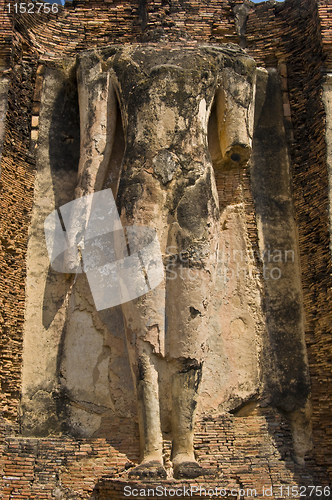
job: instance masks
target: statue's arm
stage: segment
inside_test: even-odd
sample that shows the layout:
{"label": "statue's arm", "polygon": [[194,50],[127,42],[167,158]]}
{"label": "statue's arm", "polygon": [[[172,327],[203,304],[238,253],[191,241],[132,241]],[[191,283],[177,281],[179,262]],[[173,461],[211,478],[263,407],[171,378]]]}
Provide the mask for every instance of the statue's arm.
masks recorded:
{"label": "statue's arm", "polygon": [[109,163],[113,145],[117,118],[117,99],[109,71],[103,71],[102,62],[96,57],[89,56],[82,56],[78,58],[77,73],[80,119],[80,156],[78,172],[78,181],[75,193],[76,198],[102,190],[103,184]]}
{"label": "statue's arm", "polygon": [[227,67],[222,70],[221,84],[218,88],[215,95],[218,127],[218,137],[224,166],[238,165],[244,166],[247,162],[251,154],[254,113],[255,75],[255,68],[250,68],[249,74],[240,74],[232,67]]}
{"label": "statue's arm", "polygon": [[68,215],[67,233],[68,247],[67,268],[75,270],[79,264],[79,252],[76,247],[82,248],[85,232],[89,219],[94,198],[93,193],[101,191],[110,161],[116,127],[117,111],[117,100],[110,73],[103,70],[102,63],[96,54],[89,53],[78,56],[77,73],[80,122],[80,154],[77,183],[73,202]]}

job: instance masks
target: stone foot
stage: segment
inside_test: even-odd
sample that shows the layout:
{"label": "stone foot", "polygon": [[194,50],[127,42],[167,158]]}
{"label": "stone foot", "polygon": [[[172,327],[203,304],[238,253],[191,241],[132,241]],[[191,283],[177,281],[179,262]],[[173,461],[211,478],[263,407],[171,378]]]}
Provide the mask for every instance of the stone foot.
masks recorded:
{"label": "stone foot", "polygon": [[215,476],[215,471],[201,467],[197,462],[193,461],[188,461],[184,462],[181,462],[175,465],[173,475],[175,479],[193,479],[200,476]]}
{"label": "stone foot", "polygon": [[155,460],[153,461],[146,462],[137,466],[131,470],[128,475],[128,478],[133,479],[166,479],[167,477],[166,471],[159,461]]}

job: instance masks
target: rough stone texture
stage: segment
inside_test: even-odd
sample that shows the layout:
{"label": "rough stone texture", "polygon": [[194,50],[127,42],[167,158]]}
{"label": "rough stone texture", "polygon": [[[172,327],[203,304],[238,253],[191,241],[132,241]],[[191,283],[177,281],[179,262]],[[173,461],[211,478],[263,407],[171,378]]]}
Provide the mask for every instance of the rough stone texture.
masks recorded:
{"label": "rough stone texture", "polygon": [[[316,471],[313,479],[308,479],[310,474],[292,464],[291,459],[269,462],[269,475],[275,483],[280,480],[288,484],[306,484],[307,480],[315,484],[327,484],[320,466],[331,470],[331,373],[330,369],[331,341],[329,297],[330,269],[328,202],[324,108],[320,98],[321,68],[331,70],[331,19],[328,1],[288,0],[283,4],[251,5],[244,37],[249,52],[261,66],[279,68],[285,115],[285,125],[291,156],[295,213],[298,226],[305,325],[312,390],[314,450],[309,459],[309,467]],[[152,1],[142,9],[132,3],[85,3],[69,4],[56,15],[16,15],[13,30],[10,17],[3,12],[1,55],[7,68],[13,56],[5,141],[2,165],[2,210],[1,232],[13,240],[12,235],[20,235],[20,243],[16,241],[15,248],[22,250],[11,271],[8,266],[12,250],[10,246],[1,245],[1,269],[8,280],[1,286],[1,296],[4,300],[2,314],[5,321],[2,343],[2,407],[5,417],[16,422],[19,392],[21,385],[22,327],[23,323],[26,238],[32,204],[33,160],[29,152],[29,137],[19,129],[23,117],[25,130],[30,131],[31,115],[37,117],[39,112],[38,87],[35,101],[32,96],[34,76],[26,74],[27,65],[34,68],[36,55],[48,60],[59,58],[102,43],[142,41],[143,37],[177,41],[179,37],[190,37],[205,42],[239,42],[233,12],[228,2],[212,2],[180,5]],[[100,498],[114,496],[115,492],[101,477],[109,471],[99,470],[93,478],[89,464],[72,459],[78,467],[68,475],[66,486],[53,486],[59,467],[57,459],[67,444],[60,437],[54,455],[49,454],[55,441],[46,440],[44,469],[49,475],[37,480],[27,470],[25,479],[7,479],[4,498],[9,498],[15,488],[21,488],[25,497],[50,498],[53,490],[58,496],[71,497],[70,482],[75,481],[77,491],[86,483],[87,497],[95,486]],[[257,248],[257,228],[253,219],[253,202],[247,173],[234,170],[227,176],[216,172],[217,187],[226,200],[238,199],[241,191],[245,200],[243,211],[252,248]],[[231,462],[230,470],[237,471],[237,481],[260,484],[268,482],[255,451],[257,447],[257,433],[250,437],[251,427],[266,419],[255,415],[243,418],[243,433],[247,438],[244,445],[245,457],[252,456],[251,468],[236,469],[239,461]],[[43,446],[43,441],[15,438],[15,452],[4,442],[0,445],[5,452],[8,477],[12,471],[24,473],[29,459],[40,468],[40,456],[35,442]],[[118,436],[120,423],[114,430],[106,414],[100,429],[100,434]],[[291,444],[277,426],[277,441],[285,446],[289,457]],[[204,445],[207,449],[213,447],[215,436],[210,429]],[[123,428],[123,435],[132,441],[135,431]],[[17,430],[4,426],[1,435],[8,436]],[[238,448],[234,447],[234,440],[229,437],[230,449],[238,457]],[[32,128],[32,147],[38,136],[38,128]],[[94,454],[91,461],[97,469],[99,464]],[[25,87],[17,76],[23,72]],[[118,485],[116,491],[121,499],[122,489]],[[13,193],[24,193],[15,201]],[[258,270],[262,263],[255,259]],[[129,443],[125,454],[131,453]],[[103,453],[102,448],[97,448],[97,454]],[[221,459],[227,462],[227,453]],[[110,317],[110,324],[117,324]],[[51,487],[45,487],[45,479]]]}
{"label": "rough stone texture", "polygon": [[[72,300],[68,306],[67,293],[72,285],[68,275],[57,273],[51,269],[43,234],[45,217],[53,210],[71,200],[76,187],[80,148],[78,102],[75,72],[71,61],[61,70],[45,69],[44,74],[43,95],[40,118],[35,196],[31,225],[27,259],[28,267],[27,296],[24,332],[24,347],[25,357],[22,376],[22,426],[26,435],[47,435],[51,432],[60,432],[66,428],[66,411],[76,436],[91,435],[99,429],[102,420],[114,406],[109,394],[110,387],[115,400],[115,408],[122,415],[128,413],[132,405],[130,400],[124,405],[126,390],[132,392],[131,374],[128,367],[126,374],[126,347],[121,339],[123,320],[117,318],[115,311],[105,313],[103,323],[94,309],[90,291],[84,278],[78,279]],[[69,319],[66,324],[67,308],[74,313],[68,313]],[[112,349],[112,362],[107,363]],[[66,409],[68,398],[73,403]],[[112,326],[108,332],[104,322]],[[120,327],[120,334],[115,330]]]}
{"label": "rough stone texture", "polygon": [[[29,233],[29,242],[27,256],[27,285],[26,308],[24,331],[24,347],[25,357],[22,374],[22,404],[23,424],[27,434],[48,435],[50,429],[57,430],[56,405],[51,396],[52,391],[55,397],[57,389],[55,378],[59,369],[58,353],[62,340],[62,333],[66,316],[66,304],[63,304],[63,295],[68,286],[65,276],[55,272],[50,268],[44,235],[44,220],[51,210],[70,200],[73,195],[77,169],[79,136],[72,133],[78,125],[75,114],[70,108],[77,108],[77,92],[75,104],[75,86],[74,96],[70,96],[70,88],[67,84],[68,93],[64,89],[66,79],[61,71],[46,70],[43,79],[45,92],[40,115],[39,137],[37,159],[37,171],[34,195],[34,205]],[[38,414],[43,417],[40,424],[35,421]],[[58,120],[51,120],[53,115],[58,116]],[[76,166],[75,163],[75,138],[76,140]],[[70,113],[74,117],[70,121]]]}

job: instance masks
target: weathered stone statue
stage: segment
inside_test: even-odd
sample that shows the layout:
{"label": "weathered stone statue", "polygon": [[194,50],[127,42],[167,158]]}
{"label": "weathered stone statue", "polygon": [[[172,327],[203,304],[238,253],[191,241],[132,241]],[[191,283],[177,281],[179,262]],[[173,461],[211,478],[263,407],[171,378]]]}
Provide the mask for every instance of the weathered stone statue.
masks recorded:
{"label": "weathered stone statue", "polygon": [[163,465],[159,397],[161,379],[172,385],[170,406],[173,444],[172,457],[175,477],[195,477],[206,472],[195,460],[193,445],[195,415],[205,354],[210,310],[210,296],[214,286],[218,249],[219,203],[208,144],[208,122],[212,106],[216,106],[218,127],[215,133],[218,144],[211,138],[210,148],[220,148],[222,166],[227,169],[247,163],[250,154],[253,123],[253,99],[255,76],[255,62],[236,46],[175,46],[169,47],[140,45],[127,47],[112,47],[98,51],[89,51],[79,56],[78,75],[81,133],[81,151],[76,198],[101,190],[110,160],[115,135],[117,99],[120,106],[126,143],[117,190],[117,205],[123,226],[147,226],[156,229],[165,266],[165,275],[162,283],[146,294],[122,305],[124,315],[129,355],[137,395],[142,462],[129,475],[139,477],[167,477]]}

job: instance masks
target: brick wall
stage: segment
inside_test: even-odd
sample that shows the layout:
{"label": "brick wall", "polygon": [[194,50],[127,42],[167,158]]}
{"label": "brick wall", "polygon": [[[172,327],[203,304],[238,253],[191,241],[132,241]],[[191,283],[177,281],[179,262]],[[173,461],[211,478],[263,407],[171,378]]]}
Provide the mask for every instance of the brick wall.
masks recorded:
{"label": "brick wall", "polygon": [[1,306],[0,315],[0,324],[1,328],[0,347],[1,354],[0,365],[1,399],[0,404],[4,417],[14,421],[17,417],[20,394],[22,353],[22,331],[24,319],[26,266],[25,261],[27,247],[28,231],[33,198],[34,180],[34,157],[30,150],[30,116],[32,108],[36,62],[31,51],[24,55],[22,47],[22,39],[18,34],[14,34],[13,39],[11,58],[11,82],[9,90],[4,144],[1,164],[0,237],[0,302]]}
{"label": "brick wall", "polygon": [[[195,448],[201,464],[215,470],[216,478],[199,478],[193,481],[175,481],[170,479],[156,482],[135,482],[127,479],[128,467],[138,460],[138,443],[128,440],[115,443],[105,438],[96,438],[85,440],[74,440],[67,437],[42,439],[7,437],[2,444],[4,455],[2,462],[3,476],[1,495],[2,500],[19,499],[35,499],[42,500],[60,498],[92,500],[97,499],[124,499],[124,486],[142,489],[154,488],[158,485],[168,489],[183,487],[198,487],[208,489],[223,488],[226,492],[221,498],[253,498],[249,490],[256,489],[258,499],[265,500],[262,489],[272,488],[273,498],[290,498],[285,488],[300,485],[304,488],[310,485],[329,486],[325,471],[314,463],[309,462],[305,471],[291,460],[292,449],[290,431],[286,422],[280,414],[275,412],[268,412],[264,415],[255,414],[249,417],[218,416],[213,417],[206,415],[196,424],[195,441]],[[166,471],[170,466],[169,457],[170,453],[169,442],[165,441]],[[124,422],[113,422],[120,427]],[[304,498],[309,498],[309,488],[308,493]],[[131,495],[126,498],[136,498]]]}
{"label": "brick wall", "polygon": [[312,388],[314,451],[317,463],[326,465],[332,476],[332,435],[330,431],[332,406],[332,378],[331,371],[332,349],[331,312],[331,258],[329,250],[328,187],[326,156],[324,108],[321,99],[322,68],[330,65],[330,55],[325,51],[330,49],[329,19],[327,15],[329,2],[319,2],[319,11],[315,0],[289,0],[283,5],[261,5],[249,16],[247,32],[248,51],[264,66],[282,66],[283,77],[282,87],[286,112],[285,125],[289,132],[289,147],[292,165],[295,217],[298,228],[305,320],[306,340],[308,353]]}
{"label": "brick wall", "polygon": [[0,72],[10,67],[11,59],[12,34],[13,28],[13,22],[11,14],[7,11],[5,0],[0,0],[0,24],[1,28],[0,39]]}
{"label": "brick wall", "polygon": [[[330,432],[332,408],[332,379],[331,364],[332,360],[331,261],[329,246],[329,230],[328,181],[326,161],[325,126],[324,108],[321,100],[322,90],[322,69],[324,57],[317,8],[313,1],[302,2],[302,7],[307,9],[308,17],[293,20],[294,29],[296,24],[301,26],[301,34],[297,40],[297,46],[292,48],[288,66],[288,77],[295,138],[291,151],[293,169],[295,213],[298,226],[301,257],[303,292],[306,323],[306,336],[312,388],[313,420],[316,459],[318,463],[327,465],[332,476],[332,433]],[[293,42],[289,41],[286,45],[289,51]]]}
{"label": "brick wall", "polygon": [[321,0],[317,2],[318,6],[318,11],[320,27],[320,33],[322,40],[325,58],[325,62],[324,64],[325,68],[331,70],[332,68],[332,6],[330,0]]}

